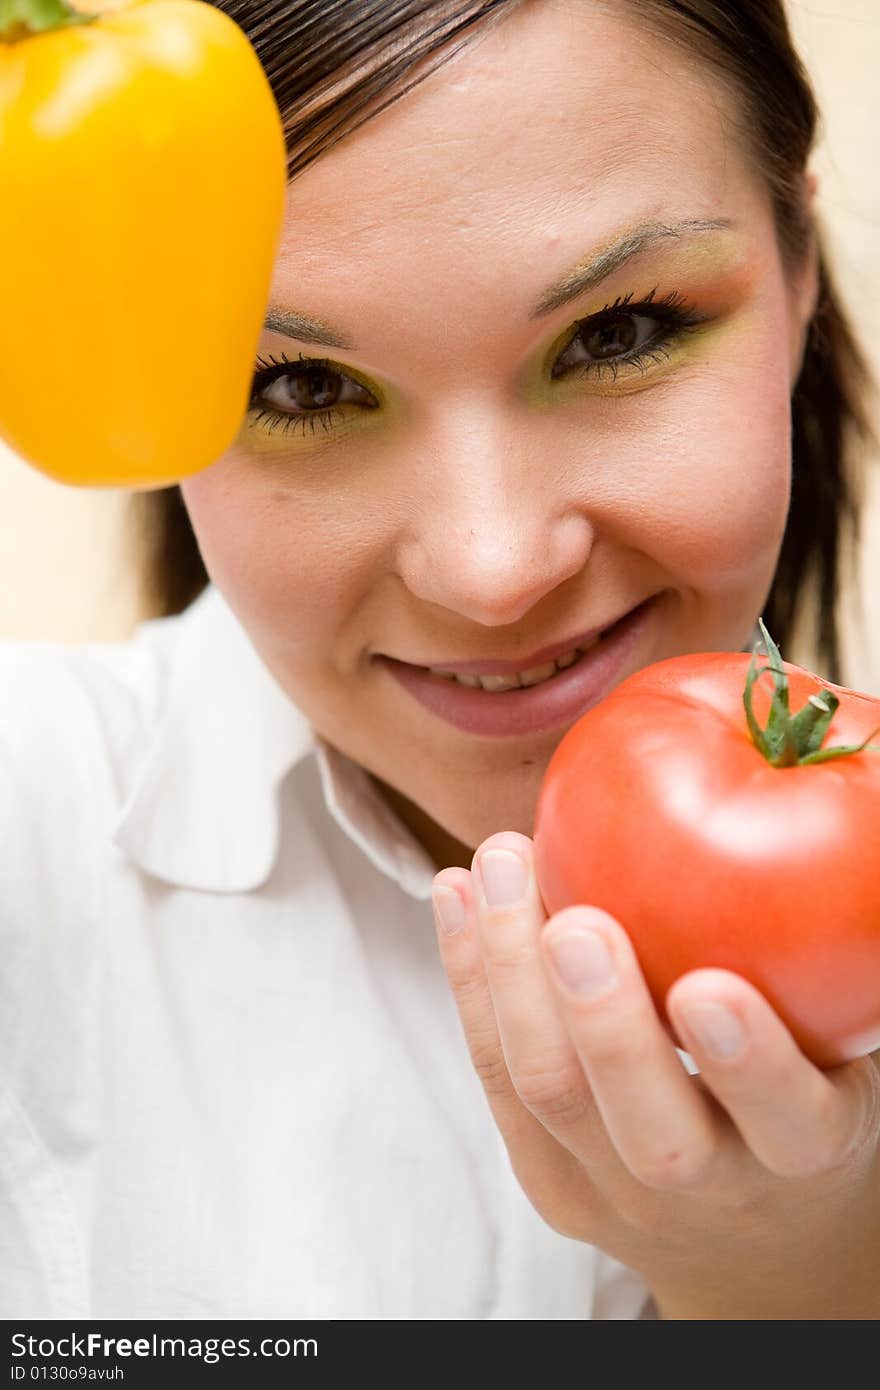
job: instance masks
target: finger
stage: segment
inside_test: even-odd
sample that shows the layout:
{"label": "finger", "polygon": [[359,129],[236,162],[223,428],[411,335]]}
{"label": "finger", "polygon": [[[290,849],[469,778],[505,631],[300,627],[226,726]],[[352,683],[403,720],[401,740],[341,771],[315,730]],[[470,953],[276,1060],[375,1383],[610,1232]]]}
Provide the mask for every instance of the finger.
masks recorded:
{"label": "finger", "polygon": [[476,924],[484,966],[507,1066],[517,1094],[532,1113],[566,1144],[585,1145],[584,1125],[597,1125],[595,1110],[584,1073],[564,1023],[540,953],[539,936],[546,917],[534,874],[532,844],[528,837],[511,831],[491,836],[478,848],[473,861]]}
{"label": "finger", "polygon": [[570,1158],[518,1097],[507,1066],[477,937],[471,873],[462,869],[448,869],[438,874],[433,881],[432,895],[438,946],[459,1014],[472,1062],[483,1087],[492,1113],[520,1177],[527,1183],[529,1173],[552,1172]]}
{"label": "finger", "polygon": [[[691,1188],[718,1177],[725,1156],[722,1129],[711,1105],[686,1073],[655,1008],[627,934],[609,914],[595,907],[569,907],[552,916],[540,939],[549,975],[556,983],[561,1010],[605,1126],[623,1163],[640,1182],[658,1189]],[[743,1154],[737,1142],[737,1159]]]}
{"label": "finger", "polygon": [[824,1172],[847,1162],[867,1136],[878,1092],[877,1071],[868,1058],[824,1072],[807,1059],[765,997],[739,975],[720,969],[704,969],[682,976],[669,991],[666,1007],[684,1048],[691,1052],[700,1067],[703,1079],[731,1117],[749,1148],[764,1166],[779,1176],[795,1177]]}

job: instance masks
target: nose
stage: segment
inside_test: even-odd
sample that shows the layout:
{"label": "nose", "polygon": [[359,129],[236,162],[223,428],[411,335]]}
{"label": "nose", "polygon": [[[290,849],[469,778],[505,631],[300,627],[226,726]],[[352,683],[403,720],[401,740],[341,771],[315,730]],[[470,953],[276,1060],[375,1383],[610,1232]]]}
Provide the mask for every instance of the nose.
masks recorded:
{"label": "nose", "polygon": [[595,528],[576,490],[577,472],[548,459],[546,428],[526,438],[522,430],[512,436],[509,423],[490,425],[483,413],[466,436],[452,431],[453,447],[446,438],[436,450],[420,451],[424,466],[417,471],[419,486],[412,495],[414,516],[400,540],[396,568],[407,587],[421,602],[438,605],[487,628],[517,623],[546,596],[586,568],[595,538]]}

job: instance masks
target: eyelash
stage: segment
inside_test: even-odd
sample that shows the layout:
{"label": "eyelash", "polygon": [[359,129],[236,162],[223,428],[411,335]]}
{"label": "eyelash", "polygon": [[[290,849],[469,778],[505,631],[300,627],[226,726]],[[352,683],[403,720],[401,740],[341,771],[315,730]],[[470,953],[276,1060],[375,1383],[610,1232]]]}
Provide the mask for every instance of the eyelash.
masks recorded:
{"label": "eyelash", "polygon": [[[615,381],[621,366],[636,367],[644,374],[648,363],[668,359],[672,345],[705,321],[679,291],[674,291],[656,300],[656,287],[642,300],[632,305],[633,291],[599,311],[579,321],[560,356],[564,355],[588,328],[592,333],[621,316],[635,318],[646,310],[661,325],[656,333],[628,356],[599,361],[577,363],[567,368],[565,374],[602,377],[604,369],[609,368]],[[337,410],[328,409],[296,415],[259,404],[262,391],[279,377],[295,375],[286,369],[294,366],[306,373],[327,372],[355,385],[361,385],[328,359],[307,357],[300,353],[297,359],[288,359],[282,352],[280,360],[269,354],[269,362],[259,356],[253,379],[249,412],[257,411],[254,423],[267,419],[266,431],[287,433],[300,426],[303,437],[308,423],[313,435],[318,422],[327,430]]]}

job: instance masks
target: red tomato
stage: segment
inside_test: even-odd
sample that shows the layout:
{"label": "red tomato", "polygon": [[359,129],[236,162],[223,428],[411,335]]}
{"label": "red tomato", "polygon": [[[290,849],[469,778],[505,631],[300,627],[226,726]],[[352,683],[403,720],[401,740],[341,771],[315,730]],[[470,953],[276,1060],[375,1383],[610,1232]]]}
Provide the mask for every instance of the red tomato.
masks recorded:
{"label": "red tomato", "polygon": [[[779,669],[757,668],[749,655],[725,653],[687,655],[658,662],[632,675],[574,725],[556,748],[539,791],[534,830],[538,883],[549,915],[573,904],[598,905],[619,921],[631,938],[656,1005],[668,1027],[664,998],[675,979],[694,968],[719,967],[736,972],[759,989],[787,1025],[804,1052],[820,1065],[834,1064],[880,1048],[880,748],[864,746],[880,726],[880,700],[833,684],[781,659],[770,641]],[[781,765],[772,764],[753,738],[745,711],[751,700],[769,748]],[[813,750],[822,760],[794,761]],[[850,750],[829,756],[832,745]]]}

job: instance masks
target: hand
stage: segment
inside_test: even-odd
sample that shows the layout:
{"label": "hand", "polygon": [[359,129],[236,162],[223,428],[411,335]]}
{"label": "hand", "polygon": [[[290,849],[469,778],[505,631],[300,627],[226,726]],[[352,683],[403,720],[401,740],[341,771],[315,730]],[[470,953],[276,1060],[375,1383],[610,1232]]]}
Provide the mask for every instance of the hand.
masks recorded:
{"label": "hand", "polygon": [[[880,1073],[876,1054],[824,1072],[807,1060],[762,994],[734,973],[708,968],[682,976],[669,992],[666,1005],[681,1047],[693,1056],[701,1075],[689,1077],[654,1006],[625,930],[607,913],[596,907],[568,907],[548,920],[536,887],[530,838],[505,831],[481,843],[470,869],[444,868],[433,883],[460,904],[460,929],[444,931],[435,906],[439,946],[475,1066],[519,1183],[543,1219],[562,1234],[596,1245],[644,1275],[665,1318],[880,1318]],[[513,851],[524,867],[523,891],[498,873],[500,851]]]}

